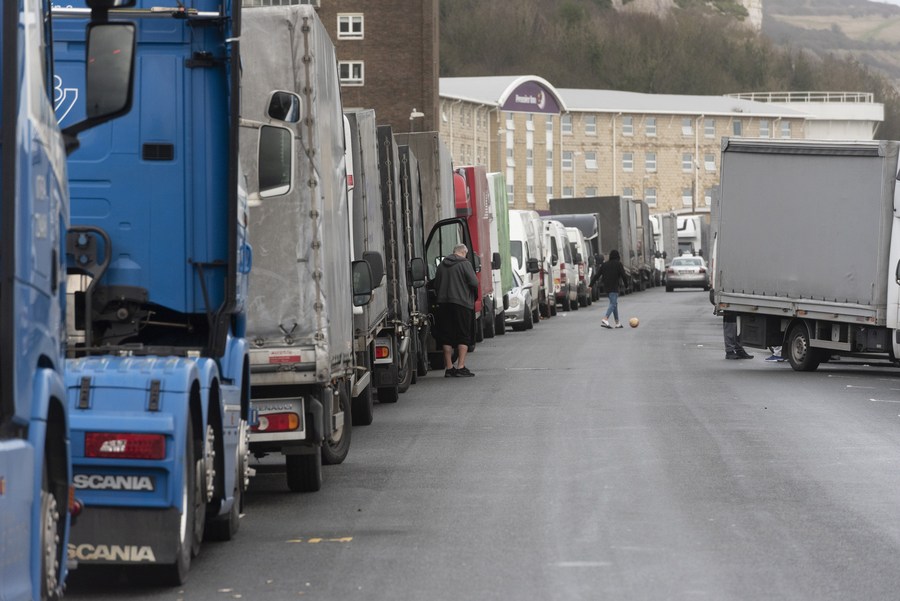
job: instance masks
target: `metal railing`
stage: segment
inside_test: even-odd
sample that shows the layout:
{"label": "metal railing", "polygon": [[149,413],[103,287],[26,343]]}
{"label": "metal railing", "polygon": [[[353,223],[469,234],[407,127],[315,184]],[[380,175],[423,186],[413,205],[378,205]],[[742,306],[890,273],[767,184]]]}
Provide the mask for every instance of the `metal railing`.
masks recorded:
{"label": "metal railing", "polygon": [[725,96],[739,99],[760,102],[795,103],[874,103],[874,94],[862,92],[837,92],[815,91],[794,91],[790,92],[754,92],[729,94]]}

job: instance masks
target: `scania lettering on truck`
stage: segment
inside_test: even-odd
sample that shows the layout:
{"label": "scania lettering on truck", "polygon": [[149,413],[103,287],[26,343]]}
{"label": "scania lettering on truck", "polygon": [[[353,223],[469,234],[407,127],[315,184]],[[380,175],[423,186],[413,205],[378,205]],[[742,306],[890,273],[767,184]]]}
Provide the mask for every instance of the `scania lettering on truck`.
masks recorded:
{"label": "scania lettering on truck", "polygon": [[723,143],[717,235],[715,300],[718,312],[738,316],[742,345],[761,348],[782,345],[782,354],[796,371],[812,371],[833,355],[859,357],[869,361],[881,359],[897,364],[900,357],[900,198],[897,194],[898,155],[900,143],[892,141],[853,142],[725,139]]}
{"label": "scania lettering on truck", "polygon": [[[53,109],[54,70],[48,68],[51,58],[49,34],[50,3],[37,0],[4,1],[0,18],[0,105],[3,117],[0,132],[0,188],[3,202],[0,211],[0,597],[6,601],[61,598],[70,564],[65,557],[71,529],[70,514],[81,508],[74,496],[69,421],[64,378],[65,288],[65,232],[69,225],[69,193],[65,153],[77,146],[77,133],[129,111],[134,27],[127,23],[92,24],[89,34],[93,50],[105,45],[122,51],[111,61],[95,60],[88,78],[100,71],[111,70],[105,86],[81,86],[94,102],[95,111],[76,129],[61,133]],[[117,3],[96,1],[90,4],[102,9]]]}
{"label": "scania lettering on truck", "polygon": [[[240,17],[237,3],[197,0],[189,11],[179,7],[161,10],[142,0],[126,16],[137,23],[134,107],[129,114],[98,129],[68,158],[73,218],[67,241],[69,281],[79,283],[71,298],[75,318],[68,325],[66,383],[71,417],[73,466],[86,509],[73,528],[68,556],[82,564],[158,565],[172,585],[183,582],[205,536],[229,540],[238,528],[242,497],[250,474],[248,459],[249,366],[244,331],[244,311],[251,252],[246,240],[246,198],[240,191],[237,157]],[[62,124],[68,124],[95,110],[77,88],[86,71],[84,24],[75,6],[71,20],[54,19],[54,50],[59,88],[68,94],[56,106]],[[99,60],[92,51],[86,62]]]}
{"label": "scania lettering on truck", "polygon": [[249,297],[247,325],[253,383],[250,403],[259,417],[250,434],[250,449],[258,457],[273,453],[284,456],[288,489],[299,492],[320,490],[322,482],[322,463],[340,464],[349,453],[352,423],[351,398],[360,394],[368,379],[358,368],[354,346],[353,306],[369,303],[372,291],[372,271],[367,261],[351,261],[349,213],[343,117],[334,47],[312,5],[249,7],[243,12],[243,75],[240,156],[247,177],[250,229],[257,267]]}

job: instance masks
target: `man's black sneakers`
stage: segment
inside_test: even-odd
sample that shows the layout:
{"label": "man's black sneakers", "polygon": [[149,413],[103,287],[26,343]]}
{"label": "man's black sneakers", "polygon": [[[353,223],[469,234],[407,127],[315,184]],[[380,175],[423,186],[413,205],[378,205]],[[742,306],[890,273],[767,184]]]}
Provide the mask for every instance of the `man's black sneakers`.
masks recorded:
{"label": "man's black sneakers", "polygon": [[456,368],[452,367],[450,368],[445,370],[445,372],[444,376],[447,377],[458,377],[458,371]]}
{"label": "man's black sneakers", "polygon": [[456,374],[455,372],[456,377],[474,377],[475,374],[466,367],[461,367],[463,368],[456,369]]}

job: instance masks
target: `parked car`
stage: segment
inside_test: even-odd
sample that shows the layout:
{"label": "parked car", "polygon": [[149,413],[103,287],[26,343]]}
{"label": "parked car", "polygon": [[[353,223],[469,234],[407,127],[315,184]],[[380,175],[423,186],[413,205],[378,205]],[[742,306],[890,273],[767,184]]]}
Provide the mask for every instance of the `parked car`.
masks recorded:
{"label": "parked car", "polygon": [[693,287],[701,287],[705,290],[710,290],[710,285],[709,272],[705,260],[699,256],[686,256],[684,255],[673,259],[666,271],[666,291],[669,292],[676,288]]}
{"label": "parked car", "polygon": [[524,282],[517,271],[513,269],[513,287],[509,295],[509,306],[505,313],[506,315],[506,324],[511,326],[514,331],[522,331],[534,328],[534,302],[532,294],[532,284],[529,282]]}

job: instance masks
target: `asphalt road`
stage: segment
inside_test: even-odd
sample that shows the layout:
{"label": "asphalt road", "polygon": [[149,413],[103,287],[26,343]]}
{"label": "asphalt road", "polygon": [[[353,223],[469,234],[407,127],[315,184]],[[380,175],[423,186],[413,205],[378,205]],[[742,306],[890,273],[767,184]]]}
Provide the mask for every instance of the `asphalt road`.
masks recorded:
{"label": "asphalt road", "polygon": [[669,294],[658,288],[620,298],[622,317],[639,316],[638,329],[606,330],[598,327],[606,301],[543,321],[529,332],[514,332],[479,344],[468,363],[476,378],[446,379],[432,371],[393,405],[377,406],[373,425],[354,429],[351,453],[344,465],[327,468],[323,491],[305,495],[288,493],[281,474],[260,474],[252,482],[240,531],[232,543],[205,543],[185,587],[173,589],[122,578],[118,571],[80,574],[66,596],[73,599],[260,600],[306,599],[473,600],[832,600],[900,599],[900,370],[840,362],[824,365],[816,373],[794,373],[788,364],[765,363],[762,350],[751,361],[725,361],[720,320],[712,316],[705,291],[679,291]]}

